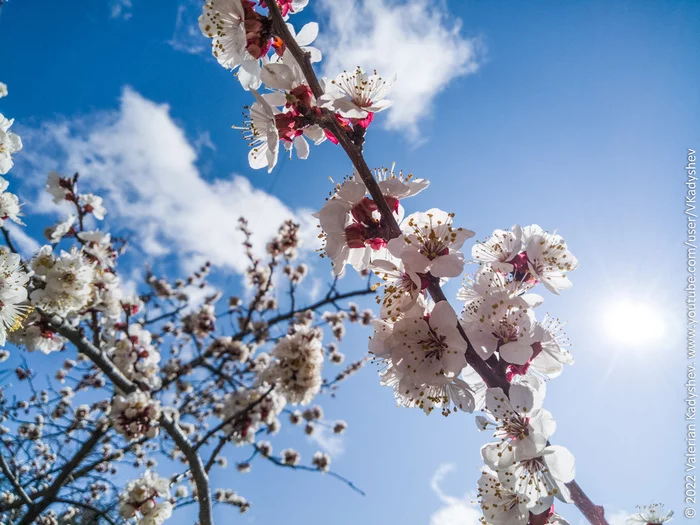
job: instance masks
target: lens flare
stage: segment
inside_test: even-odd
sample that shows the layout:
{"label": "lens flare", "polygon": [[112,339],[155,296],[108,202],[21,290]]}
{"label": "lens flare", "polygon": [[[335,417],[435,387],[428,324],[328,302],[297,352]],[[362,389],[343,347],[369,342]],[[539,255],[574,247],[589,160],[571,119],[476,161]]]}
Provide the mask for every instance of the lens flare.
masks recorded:
{"label": "lens flare", "polygon": [[661,342],[666,331],[666,326],[662,313],[650,302],[645,300],[626,298],[628,299],[618,299],[611,302],[602,310],[602,320],[607,334],[613,342],[632,348],[648,347]]}

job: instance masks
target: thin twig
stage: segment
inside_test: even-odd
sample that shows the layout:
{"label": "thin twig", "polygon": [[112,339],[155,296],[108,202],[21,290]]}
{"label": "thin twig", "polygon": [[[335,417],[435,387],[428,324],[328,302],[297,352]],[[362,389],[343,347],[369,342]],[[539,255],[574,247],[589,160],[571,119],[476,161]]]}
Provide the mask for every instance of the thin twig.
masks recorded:
{"label": "thin twig", "polygon": [[251,411],[254,408],[265,400],[275,387],[273,384],[262,396],[242,409],[223,421],[211,430],[194,446],[194,450],[197,450],[208,441],[208,439],[229,424],[235,420]]}
{"label": "thin twig", "polygon": [[108,514],[93,506],[83,502],[68,499],[64,498],[56,498],[54,502],[62,503],[79,507],[86,509],[92,512],[106,521],[111,525],[118,525]]}
{"label": "thin twig", "polygon": [[[201,459],[178,424],[171,419],[167,414],[163,413],[159,420],[160,425],[173,440],[187,460],[198,492],[200,525],[213,525],[211,493],[208,477]],[[51,316],[48,323],[61,335],[65,337],[75,345],[78,351],[90,359],[113,383],[116,387],[127,394],[136,391],[138,387],[132,382],[104,355],[102,351],[81,335],[80,331],[75,328],[58,316]]]}
{"label": "thin twig", "polygon": [[34,503],[24,490],[19,482],[12,472],[4,457],[0,453],[0,468],[9,481],[20,498],[26,505],[32,506]]}
{"label": "thin twig", "polygon": [[354,491],[363,496],[366,496],[366,493],[352,482],[346,478],[332,471],[324,472],[318,469],[302,465],[293,465],[284,463],[280,458],[273,456],[266,456],[261,453],[257,445],[254,445],[258,454],[276,465],[282,467],[305,471],[322,473],[334,478],[344,483]]}
{"label": "thin twig", "polygon": [[101,426],[94,431],[90,437],[80,448],[70,461],[65,464],[51,485],[42,499],[30,506],[24,517],[20,520],[19,525],[29,525],[35,521],[41,514],[46,509],[55,502],[55,499],[64,484],[70,477],[72,473],[79,465],[92,451],[106,433],[106,429]]}
{"label": "thin twig", "polygon": [[3,226],[0,229],[1,230],[8,248],[14,253],[19,253],[16,247],[11,239],[9,231]]}

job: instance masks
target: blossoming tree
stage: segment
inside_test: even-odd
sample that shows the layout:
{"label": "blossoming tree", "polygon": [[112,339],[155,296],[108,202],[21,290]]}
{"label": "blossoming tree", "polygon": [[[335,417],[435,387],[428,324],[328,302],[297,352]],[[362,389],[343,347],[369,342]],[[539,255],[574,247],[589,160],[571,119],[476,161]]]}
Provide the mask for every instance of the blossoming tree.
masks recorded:
{"label": "blossoming tree", "polygon": [[[148,273],[143,294],[126,293],[116,263],[126,244],[89,225],[103,220],[107,211],[100,196],[80,192],[79,177],[50,173],[45,187],[56,203],[69,203],[73,212],[46,230],[47,243],[29,260],[22,260],[3,224],[5,245],[0,252],[0,343],[8,341],[28,352],[71,353],[49,383],[41,386],[29,366],[14,369],[15,391],[0,391],[1,481],[0,517],[3,523],[162,523],[187,505],[197,504],[200,525],[213,525],[213,503],[246,511],[251,503],[233,491],[210,486],[211,467],[225,462],[227,446],[248,447],[251,456],[236,467],[245,472],[253,460],[265,460],[281,467],[323,472],[359,489],[330,469],[331,457],[320,451],[307,463],[291,447],[276,453],[265,436],[281,431],[283,419],[311,434],[321,425],[342,434],[346,422],[325,420],[315,397],[334,388],[363,365],[365,359],[345,365],[338,346],[348,321],[373,327],[368,351],[379,367],[380,383],[391,388],[399,405],[444,413],[483,412],[474,418],[479,429],[494,436],[480,451],[485,465],[475,476],[484,524],[566,524],[558,512],[560,503],[573,503],[592,525],[608,524],[602,507],[594,504],[576,481],[573,453],[551,441],[557,424],[544,406],[547,380],[557,378],[573,360],[559,320],[536,313],[544,300],[537,292],[559,294],[573,286],[568,276],[579,264],[561,236],[534,225],[499,230],[472,244],[470,261],[464,246],[476,233],[458,225],[455,214],[437,208],[405,214],[404,200],[428,189],[428,181],[388,169],[370,170],[362,155],[367,132],[377,113],[389,107],[392,82],[358,68],[331,79],[319,79],[313,69],[322,52],[312,46],[319,29],[310,22],[297,32],[287,19],[304,8],[309,0],[209,0],[198,22],[221,66],[235,71],[242,88],[250,92],[249,118],[241,128],[250,145],[250,167],[274,169],[281,148],[306,160],[313,145],[328,141],[343,148],[355,172],[338,184],[317,214],[325,255],[336,277],[324,298],[313,304],[300,305],[295,292],[309,271],[305,264],[295,262],[299,226],[288,220],[268,244],[266,259],[254,256],[248,222],[240,220],[249,264],[246,276],[250,299],[228,298],[225,308],[218,307],[218,291],[197,302],[192,291],[207,288],[208,263],[185,279],[173,282]],[[0,114],[0,174],[8,174],[23,143]],[[22,224],[19,200],[0,180],[1,220]],[[341,292],[337,282],[349,266],[368,279],[366,288]],[[462,276],[467,261],[476,264],[451,305],[441,289],[448,280]],[[634,523],[663,523],[673,515],[654,505],[629,518]],[[347,302],[350,298],[377,293],[378,315]],[[168,477],[158,473],[158,457],[180,466]]]}

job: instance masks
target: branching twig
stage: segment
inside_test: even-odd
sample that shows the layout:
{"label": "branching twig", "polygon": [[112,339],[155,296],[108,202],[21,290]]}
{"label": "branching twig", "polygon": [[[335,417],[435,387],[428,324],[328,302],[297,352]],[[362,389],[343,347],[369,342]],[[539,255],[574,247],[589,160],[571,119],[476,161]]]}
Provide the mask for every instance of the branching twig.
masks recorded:
{"label": "branching twig", "polygon": [[[259,448],[255,444],[256,451],[263,457],[278,466],[283,467],[311,472],[323,472],[318,469],[302,465],[293,465],[284,463],[280,458],[273,456],[266,456],[259,452]],[[323,473],[338,480],[346,484],[353,490],[363,496],[367,494],[348,479],[336,473],[330,471]]]}
{"label": "branching twig", "polygon": [[[213,525],[211,495],[209,480],[201,459],[197,452],[177,423],[170,418],[167,414],[163,413],[159,421],[160,425],[171,438],[187,459],[198,493],[200,525]],[[138,387],[132,382],[96,347],[75,328],[58,316],[49,317],[49,324],[60,334],[65,337],[75,345],[78,351],[90,359],[113,383],[116,387],[127,394],[136,391]]]}
{"label": "branching twig", "polygon": [[0,453],[0,468],[20,498],[23,502],[31,507],[34,503],[30,497],[27,494],[17,479],[12,472],[4,457]]}
{"label": "branching twig", "polygon": [[19,253],[11,239],[11,237],[9,232],[3,225],[0,229],[1,230],[8,248],[14,253]]}
{"label": "branching twig", "polygon": [[90,437],[80,448],[70,461],[65,464],[51,485],[42,499],[30,506],[28,511],[18,524],[20,525],[30,525],[45,510],[56,501],[56,497],[66,481],[69,479],[72,473],[79,465],[92,451],[106,433],[106,429],[101,426],[94,431]]}

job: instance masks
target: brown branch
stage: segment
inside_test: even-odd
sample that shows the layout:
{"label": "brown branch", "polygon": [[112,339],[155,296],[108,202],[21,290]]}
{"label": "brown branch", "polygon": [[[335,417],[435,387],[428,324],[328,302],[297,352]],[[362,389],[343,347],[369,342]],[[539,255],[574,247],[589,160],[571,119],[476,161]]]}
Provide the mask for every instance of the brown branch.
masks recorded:
{"label": "brown branch", "polygon": [[[323,116],[318,123],[332,132],[351,161],[357,173],[361,178],[377,207],[387,232],[387,238],[395,238],[402,234],[396,220],[363,156],[361,145],[356,143],[340,125],[330,111],[322,109]],[[283,40],[287,48],[300,66],[308,84],[317,99],[324,95],[311,63],[309,54],[302,50],[290,33],[275,2],[271,1],[268,5],[273,25],[273,32]],[[459,332],[467,343],[465,354],[468,364],[474,368],[488,386],[500,386],[507,393],[510,386],[504,374],[490,366],[475,351],[462,327],[458,324]],[[592,525],[607,525],[602,507],[594,505],[574,480],[568,486],[577,507]],[[439,279],[432,279],[427,291],[436,303],[446,299],[439,285]]]}
{"label": "brown branch", "polygon": [[3,225],[0,229],[1,230],[8,248],[14,253],[19,253],[10,237],[10,232]]}
{"label": "brown branch", "polygon": [[[401,235],[401,231],[393,213],[382,193],[380,188],[365,160],[361,149],[339,124],[331,112],[324,109],[322,120],[320,124],[330,130],[338,140],[377,206],[388,238],[395,238]],[[288,29],[275,2],[270,2],[269,9],[273,22],[273,29],[283,41],[301,67],[306,79],[316,98],[321,97],[323,93],[308,56],[298,45]],[[461,335],[467,344],[465,355],[468,362],[489,386],[502,386],[507,393],[508,383],[504,377],[499,377],[488,364],[484,362],[474,349],[463,330],[459,325]],[[428,291],[436,303],[446,299],[439,285],[439,279],[433,279]]]}
{"label": "brown branch", "polygon": [[[338,294],[329,294],[324,298],[308,306],[302,307],[274,317],[266,321],[268,328],[281,322],[292,319],[297,314],[310,310],[316,310],[328,304],[332,304],[337,301],[354,297],[372,294],[374,290],[369,288]],[[181,365],[181,369],[190,370],[203,365],[208,358],[213,356],[210,351],[206,350],[205,351],[187,363]],[[245,336],[252,333],[245,328],[231,337],[234,341],[241,341]],[[160,390],[163,390],[178,378],[164,378]]]}
{"label": "brown branch", "polygon": [[[380,189],[363,157],[361,150],[337,121],[333,113],[324,108],[323,112],[322,126],[330,130],[337,139],[352,162],[376,204],[391,238],[398,237],[401,231],[391,209],[382,194]],[[314,96],[318,99],[323,95],[323,91],[310,61],[310,55],[304,52],[291,34],[284,21],[278,6],[272,1],[267,3],[273,25],[273,32],[284,41],[287,48],[299,65]]]}
{"label": "brown branch", "polygon": [[107,513],[102,511],[96,507],[86,503],[69,499],[57,498],[54,500],[58,503],[63,503],[74,506],[80,507],[89,511],[98,516],[106,521],[111,525],[118,525]]}
{"label": "brown branch", "polygon": [[106,433],[106,429],[100,425],[93,433],[87,441],[83,444],[75,455],[64,466],[41,500],[31,505],[25,516],[21,519],[18,525],[29,525],[35,521],[41,514],[45,510],[56,501],[56,497],[66,481],[70,478],[71,474],[79,465],[92,451]]}
{"label": "brown branch", "polygon": [[34,503],[24,490],[18,480],[14,475],[11,470],[4,457],[0,453],[0,468],[22,501],[31,507]]}
{"label": "brown branch", "polygon": [[205,466],[205,471],[208,473],[216,462],[216,459],[223,448],[230,439],[229,436],[224,436],[220,438],[219,442],[215,448]]}
{"label": "brown branch", "polygon": [[[88,475],[99,465],[118,459],[122,456],[123,451],[130,451],[136,447],[146,442],[147,438],[142,438],[131,443],[122,451],[115,452],[106,457],[102,457],[98,460],[89,463],[83,467],[74,471],[71,475],[71,480],[75,481]],[[3,512],[19,508],[25,503],[18,501],[0,506],[0,512]],[[31,493],[30,498],[43,498],[48,493],[48,489],[36,491]],[[53,473],[61,470],[61,467],[48,472],[49,475]]]}
{"label": "brown branch", "polygon": [[[339,124],[331,112],[324,109],[321,125],[329,129],[335,135],[376,204],[382,217],[382,222],[387,230],[387,238],[395,238],[401,235],[401,231],[393,213],[382,193],[380,188],[366,162],[361,149]],[[273,30],[284,41],[287,48],[301,67],[306,79],[316,98],[321,97],[323,93],[308,56],[295,41],[288,29],[275,2],[270,2],[269,9],[273,24]],[[489,386],[501,386],[507,392],[508,384],[504,377],[500,378],[478,355],[469,341],[464,331],[459,326],[461,335],[467,343],[465,354],[468,362]],[[433,279],[428,289],[431,296],[437,303],[446,299],[439,285],[439,279]]]}
{"label": "brown branch", "polygon": [[[198,493],[200,525],[213,525],[211,493],[208,477],[201,459],[177,423],[164,412],[159,420],[160,425],[173,440],[188,461]],[[48,323],[61,335],[65,337],[75,345],[79,352],[88,357],[113,383],[116,387],[127,394],[136,391],[138,387],[132,382],[106,357],[102,351],[81,335],[80,331],[58,316],[51,316]]]}
{"label": "brown branch", "polygon": [[571,497],[576,507],[592,525],[609,525],[609,524],[605,517],[604,507],[594,504],[581,488],[575,480],[566,484],[566,485],[570,492]]}
{"label": "brown branch", "polygon": [[263,402],[274,389],[276,385],[272,385],[262,396],[242,409],[238,411],[228,418],[224,420],[218,425],[211,430],[192,448],[196,451],[203,445],[214,435],[220,430],[240,417],[246,414],[258,405]]}

